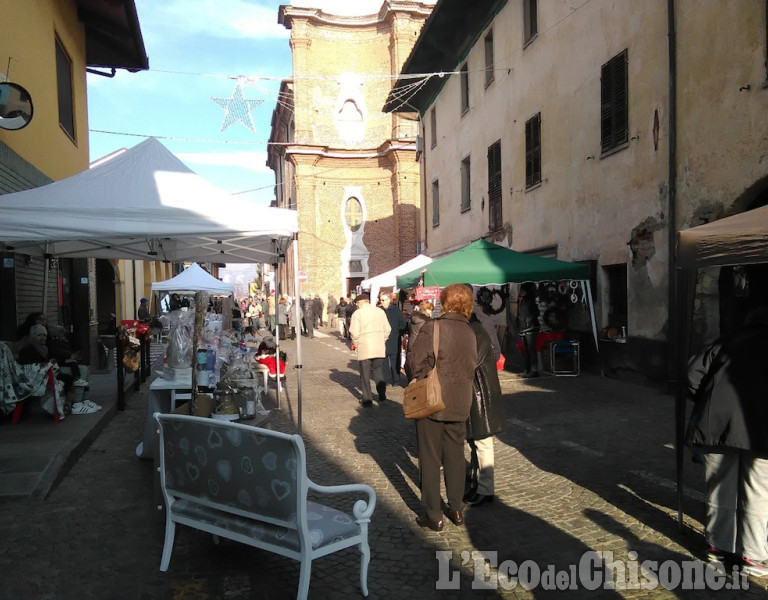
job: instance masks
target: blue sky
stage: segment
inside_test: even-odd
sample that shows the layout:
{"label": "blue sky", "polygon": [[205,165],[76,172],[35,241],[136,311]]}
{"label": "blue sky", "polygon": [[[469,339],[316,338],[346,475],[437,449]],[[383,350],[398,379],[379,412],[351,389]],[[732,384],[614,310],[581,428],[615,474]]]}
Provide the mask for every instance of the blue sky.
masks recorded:
{"label": "blue sky", "polygon": [[[121,148],[129,148],[154,135],[191,169],[212,183],[232,193],[267,204],[274,198],[274,174],[266,165],[266,143],[269,137],[272,112],[275,107],[280,78],[290,77],[292,69],[288,30],[277,23],[278,7],[288,0],[135,0],[150,66],[149,71],[134,73],[119,70],[113,79],[88,74],[90,145],[90,159],[94,160]],[[255,133],[238,121],[221,130],[226,112],[210,98],[231,98],[237,84],[237,75],[250,78],[242,88],[246,100],[265,100],[251,111]]]}

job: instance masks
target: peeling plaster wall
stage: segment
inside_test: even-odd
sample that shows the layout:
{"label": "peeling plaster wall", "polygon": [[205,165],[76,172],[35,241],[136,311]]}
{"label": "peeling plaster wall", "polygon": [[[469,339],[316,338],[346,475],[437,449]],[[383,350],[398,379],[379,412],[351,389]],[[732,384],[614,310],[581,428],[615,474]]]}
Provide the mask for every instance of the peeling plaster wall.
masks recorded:
{"label": "peeling plaster wall", "polygon": [[[437,256],[483,236],[521,251],[555,247],[560,260],[597,261],[596,313],[599,327],[607,324],[608,296],[605,266],[627,264],[629,343],[622,349],[621,368],[665,377],[668,325],[670,196],[669,167],[670,114],[667,3],[620,0],[583,3],[576,12],[568,2],[538,2],[538,36],[523,47],[520,3],[508,2],[481,33],[467,55],[470,109],[461,115],[459,76],[450,76],[425,114],[437,110],[436,147],[431,147],[432,132],[429,119],[425,119],[425,180],[440,183],[440,225],[427,224],[428,254]],[[677,0],[676,12],[678,86],[677,97],[677,134],[676,227],[682,229],[747,209],[768,186],[768,97],[766,65],[766,8],[764,2]],[[626,49],[628,58],[629,140],[625,147],[600,155],[600,66]],[[501,230],[488,232],[487,179],[487,148],[497,140],[501,141],[503,206]],[[525,186],[525,122],[537,114],[541,115],[542,183],[530,189]],[[719,327],[716,272],[700,286],[696,327],[706,337]],[[471,159],[471,209],[461,212],[460,163],[468,155]],[[484,38],[493,27],[494,82],[484,85]],[[425,214],[432,218],[431,191],[427,189]]]}

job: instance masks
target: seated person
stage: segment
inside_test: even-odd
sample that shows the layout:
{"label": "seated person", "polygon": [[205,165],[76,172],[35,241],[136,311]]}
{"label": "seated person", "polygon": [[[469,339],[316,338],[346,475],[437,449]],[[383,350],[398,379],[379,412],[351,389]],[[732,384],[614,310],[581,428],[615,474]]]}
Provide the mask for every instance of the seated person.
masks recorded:
{"label": "seated person", "polygon": [[[73,380],[70,384],[76,387],[88,387],[90,383],[82,377],[79,361],[83,358],[81,351],[73,351],[66,337],[66,333],[64,327],[59,325],[48,325],[48,339],[47,344],[50,358],[56,360],[60,367],[67,367],[71,374]],[[65,390],[69,392],[69,386]]]}
{"label": "seated person", "polygon": [[34,324],[30,329],[28,335],[19,340],[18,349],[18,362],[21,364],[46,363],[50,361],[47,343],[47,330],[45,325],[39,324]]}
{"label": "seated person", "polygon": [[276,347],[272,345],[266,339],[259,345],[255,359],[256,363],[267,367],[270,378],[276,379],[279,365],[279,373],[281,378],[285,377],[286,359],[286,353],[281,350],[279,364],[276,355]]}
{"label": "seated person", "polygon": [[15,341],[12,347],[14,357],[19,360],[20,353],[33,339],[29,334],[31,327],[35,325],[40,325],[47,326],[47,320],[44,312],[37,311],[28,314],[24,321],[17,328]]}
{"label": "seated person", "polygon": [[[18,360],[20,364],[47,363],[56,363],[56,358],[52,355],[47,343],[48,334],[46,326],[39,324],[34,324],[29,331],[29,335],[21,340]],[[72,414],[88,414],[100,411],[103,408],[87,399],[74,403],[71,410]],[[65,384],[65,395],[74,383],[74,374],[69,375],[60,371],[55,376]],[[77,367],[73,352],[66,353],[60,353],[60,356],[68,355],[67,361],[61,366],[72,366],[72,359]],[[81,385],[77,387],[86,387]]]}

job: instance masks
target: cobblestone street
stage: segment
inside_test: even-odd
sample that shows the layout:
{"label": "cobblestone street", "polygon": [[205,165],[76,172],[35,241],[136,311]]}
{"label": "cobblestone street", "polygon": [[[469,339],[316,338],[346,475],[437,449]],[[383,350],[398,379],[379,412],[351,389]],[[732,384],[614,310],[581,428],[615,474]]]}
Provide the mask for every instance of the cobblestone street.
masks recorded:
{"label": "cobblestone street", "polygon": [[[326,328],[303,344],[302,417],[310,477],[319,484],[369,483],[379,497],[370,527],[371,561],[369,579],[370,598],[542,598],[564,593],[574,597],[639,598],[714,598],[709,590],[628,589],[650,581],[640,571],[642,561],[692,561],[704,570],[702,469],[687,458],[684,494],[688,531],[678,530],[675,479],[673,398],[658,391],[591,375],[524,380],[509,372],[501,373],[508,425],[496,440],[496,502],[465,510],[466,526],[459,528],[448,523],[441,533],[420,529],[414,521],[419,508],[414,424],[402,418],[400,389],[390,387],[390,401],[364,409],[358,407],[359,378],[353,352]],[[295,561],[228,541],[215,546],[210,536],[180,526],[168,573],[158,572],[164,529],[162,513],[156,510],[152,461],[137,459],[133,451],[143,432],[147,397],[145,385],[114,418],[46,500],[2,503],[2,598],[263,599],[295,597],[299,568]],[[314,562],[309,595],[313,598],[361,598],[358,585],[359,553],[352,549]],[[281,346],[288,352],[289,375],[281,410],[272,418],[272,428],[293,433],[298,413],[294,341]],[[538,583],[531,591],[511,583],[491,569],[488,589],[475,589],[485,575],[475,568],[475,550],[500,564],[512,560],[520,570],[509,573]],[[612,552],[617,590],[599,584],[603,566],[579,570],[579,563],[588,551]],[[751,597],[768,597],[764,582],[729,578],[720,581],[728,586],[748,584]],[[717,596],[742,597],[745,591],[722,591]],[[591,573],[598,589],[587,590]],[[663,579],[668,571],[656,567]]]}

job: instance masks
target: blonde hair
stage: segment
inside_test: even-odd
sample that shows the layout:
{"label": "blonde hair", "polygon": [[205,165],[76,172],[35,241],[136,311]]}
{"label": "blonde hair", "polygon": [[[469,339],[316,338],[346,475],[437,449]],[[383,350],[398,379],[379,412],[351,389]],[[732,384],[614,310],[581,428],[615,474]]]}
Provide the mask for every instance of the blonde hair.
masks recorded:
{"label": "blonde hair", "polygon": [[440,297],[442,310],[446,313],[453,312],[461,314],[466,318],[469,319],[473,311],[473,305],[474,301],[472,291],[463,284],[459,283],[455,283],[448,286],[443,289]]}
{"label": "blonde hair", "polygon": [[418,308],[421,312],[430,311],[430,312],[434,311],[434,303],[429,300],[422,300],[418,306]]}

